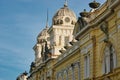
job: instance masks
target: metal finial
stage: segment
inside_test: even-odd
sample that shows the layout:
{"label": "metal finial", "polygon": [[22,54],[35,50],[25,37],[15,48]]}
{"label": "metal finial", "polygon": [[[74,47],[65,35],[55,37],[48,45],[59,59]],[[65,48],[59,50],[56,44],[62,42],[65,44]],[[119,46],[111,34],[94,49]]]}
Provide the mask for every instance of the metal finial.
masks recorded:
{"label": "metal finial", "polygon": [[67,7],[68,1],[69,0],[65,0],[64,6]]}

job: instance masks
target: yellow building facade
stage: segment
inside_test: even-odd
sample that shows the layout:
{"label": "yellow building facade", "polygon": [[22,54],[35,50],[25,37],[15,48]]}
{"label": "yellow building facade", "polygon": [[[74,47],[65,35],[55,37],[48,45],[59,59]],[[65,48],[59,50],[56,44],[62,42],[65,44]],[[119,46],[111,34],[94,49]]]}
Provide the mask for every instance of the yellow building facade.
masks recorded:
{"label": "yellow building facade", "polygon": [[[85,11],[81,13],[81,17],[79,17],[75,25],[74,24],[73,36],[72,40],[66,45],[65,45],[59,50],[61,53],[60,55],[56,57],[52,56],[52,53],[50,54],[48,59],[41,63],[36,67],[34,62],[31,66],[31,70],[30,75],[28,78],[28,80],[120,80],[120,33],[120,0],[108,0],[98,8],[95,8],[88,12]],[[48,29],[48,35],[49,33],[51,28]]]}

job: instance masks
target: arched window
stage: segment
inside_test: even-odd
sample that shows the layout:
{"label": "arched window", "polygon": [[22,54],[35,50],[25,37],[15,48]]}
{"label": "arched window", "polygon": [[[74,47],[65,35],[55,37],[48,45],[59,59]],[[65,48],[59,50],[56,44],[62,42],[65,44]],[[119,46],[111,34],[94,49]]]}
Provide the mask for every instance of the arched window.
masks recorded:
{"label": "arched window", "polygon": [[68,80],[68,74],[66,69],[63,73],[63,78],[64,80]]}
{"label": "arched window", "polygon": [[74,66],[74,72],[75,80],[80,80],[80,63],[78,62],[76,62]]}
{"label": "arched window", "polygon": [[62,74],[60,73],[58,73],[57,80],[62,80]]}
{"label": "arched window", "polygon": [[113,71],[114,68],[116,68],[116,55],[115,50],[111,44],[110,46],[106,46],[104,50],[103,64],[102,69],[103,69],[103,73],[107,73],[106,74],[112,71]]}
{"label": "arched window", "polygon": [[73,71],[72,73],[72,68],[71,66],[68,70],[68,80],[73,80],[73,73],[72,75]]}

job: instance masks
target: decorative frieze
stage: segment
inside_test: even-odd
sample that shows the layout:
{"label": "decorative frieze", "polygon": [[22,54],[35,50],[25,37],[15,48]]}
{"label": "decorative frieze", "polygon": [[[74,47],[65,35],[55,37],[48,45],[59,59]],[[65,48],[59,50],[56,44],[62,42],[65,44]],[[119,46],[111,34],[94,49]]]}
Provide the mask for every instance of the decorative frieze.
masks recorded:
{"label": "decorative frieze", "polygon": [[81,47],[81,52],[80,53],[84,54],[88,54],[86,53],[90,50],[89,49],[93,47],[93,44],[92,43],[88,45],[82,48]]}
{"label": "decorative frieze", "polygon": [[81,40],[80,38],[80,45],[84,44],[85,43],[89,40],[90,40],[90,34],[85,35]]}

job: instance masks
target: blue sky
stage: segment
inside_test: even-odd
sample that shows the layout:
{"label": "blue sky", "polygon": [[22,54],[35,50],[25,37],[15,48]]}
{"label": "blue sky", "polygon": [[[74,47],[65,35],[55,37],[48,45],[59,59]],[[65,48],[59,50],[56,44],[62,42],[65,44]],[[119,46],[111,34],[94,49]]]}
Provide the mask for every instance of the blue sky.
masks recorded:
{"label": "blue sky", "polygon": [[[29,67],[31,63],[34,59],[34,52],[32,49],[34,45],[36,42],[36,38],[39,32],[45,27],[46,21],[47,8],[49,11],[49,25],[51,25],[51,22],[52,18],[56,11],[62,7],[65,1],[66,0],[0,0],[0,80],[15,80],[18,75],[26,70],[27,71],[29,71]],[[90,9],[88,5],[89,1],[90,2],[94,0],[69,0],[68,4],[69,8],[75,11],[76,15],[79,16],[79,12],[83,11],[83,9],[87,9],[89,11]],[[102,3],[106,0],[95,0]]]}

